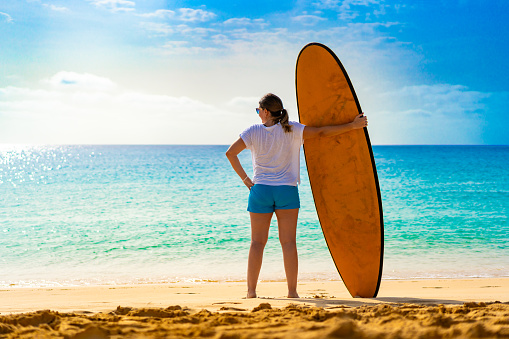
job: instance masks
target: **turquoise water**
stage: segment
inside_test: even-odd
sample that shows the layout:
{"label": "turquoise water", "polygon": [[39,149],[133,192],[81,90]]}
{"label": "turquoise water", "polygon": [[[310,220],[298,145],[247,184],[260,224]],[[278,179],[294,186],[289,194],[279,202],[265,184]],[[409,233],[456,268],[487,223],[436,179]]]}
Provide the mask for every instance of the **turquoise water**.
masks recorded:
{"label": "turquoise water", "polygon": [[[248,191],[231,168],[224,154],[228,146],[3,146],[0,151],[0,286],[46,286],[190,281],[236,281],[245,279],[250,232],[246,203]],[[384,210],[385,244],[384,279],[483,277],[509,277],[509,221],[509,147],[504,146],[373,146],[379,177]],[[301,280],[318,280],[339,279],[322,235],[314,207],[304,161],[302,161],[301,209],[298,228],[298,243]],[[277,238],[277,223],[273,221],[260,278],[264,280],[284,280],[282,257]],[[240,154],[242,163],[251,173],[251,158],[248,150]]]}

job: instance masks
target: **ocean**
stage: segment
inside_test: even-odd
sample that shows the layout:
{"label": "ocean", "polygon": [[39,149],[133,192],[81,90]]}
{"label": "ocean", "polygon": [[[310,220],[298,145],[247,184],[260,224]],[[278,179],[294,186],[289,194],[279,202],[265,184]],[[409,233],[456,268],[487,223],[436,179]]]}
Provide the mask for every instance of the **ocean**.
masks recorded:
{"label": "ocean", "polygon": [[[231,167],[224,154],[229,146],[183,146],[171,145],[149,146],[24,146],[2,145],[0,149],[0,287],[32,287],[119,284],[225,281],[245,281],[250,235],[249,215],[246,210],[248,191]],[[373,150],[378,172],[384,212],[385,238],[383,279],[509,277],[509,146],[374,146]],[[340,280],[320,230],[302,153],[300,194],[301,202],[297,238],[300,280]],[[281,251],[277,236],[277,224],[274,217],[259,279],[276,281],[285,279]],[[250,151],[240,153],[240,159],[248,173],[252,173]]]}

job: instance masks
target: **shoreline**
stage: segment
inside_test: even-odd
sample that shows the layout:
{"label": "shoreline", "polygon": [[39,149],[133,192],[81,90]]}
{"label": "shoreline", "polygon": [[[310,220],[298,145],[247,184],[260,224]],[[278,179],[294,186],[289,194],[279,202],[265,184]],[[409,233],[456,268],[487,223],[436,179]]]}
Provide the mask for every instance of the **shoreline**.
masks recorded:
{"label": "shoreline", "polygon": [[461,305],[466,302],[509,302],[509,278],[474,278],[470,279],[424,279],[402,280],[382,280],[377,298],[352,298],[341,281],[300,281],[298,287],[300,298],[286,298],[286,282],[270,282],[260,281],[258,285],[258,299],[245,299],[246,287],[245,282],[215,282],[117,285],[46,287],[31,288],[27,287],[0,288],[0,315],[24,313],[42,310],[51,310],[61,312],[79,312],[86,314],[114,311],[118,306],[139,308],[144,307],[164,308],[173,305],[178,305],[194,310],[218,311],[223,307],[237,305],[233,308],[251,309],[264,302],[268,302],[275,308],[285,307],[290,304],[309,305],[325,308],[343,305],[354,307],[382,304],[395,305],[408,303],[423,305]]}
{"label": "shoreline", "polygon": [[450,279],[383,281],[377,298],[352,298],[341,281],[327,282],[300,281],[298,289],[301,298],[285,298],[286,282],[260,282],[258,288],[259,298],[245,299],[246,283],[157,284],[110,286],[0,289],[0,337],[17,338],[138,338],[273,338],[399,338],[456,338],[509,337],[509,278],[488,279]]}
{"label": "shoreline", "polygon": [[[33,280],[28,282],[16,283],[7,283],[4,281],[0,286],[0,290],[23,289],[67,288],[96,287],[127,286],[152,285],[182,285],[215,284],[228,284],[247,283],[246,278],[230,279],[204,278],[199,278],[189,277],[191,278],[165,279],[138,279],[115,281],[114,279],[101,281],[93,280],[89,281],[85,280],[79,280],[76,282],[66,280],[60,281],[53,279],[49,279]],[[423,281],[428,280],[432,281],[441,280],[456,280],[505,279],[509,279],[509,275],[505,275],[487,276],[480,275],[476,276],[465,276],[411,277],[383,277],[380,282],[401,281]],[[329,282],[333,283],[337,282],[342,284],[341,278],[325,278],[306,278],[298,279],[299,283],[314,283]],[[282,283],[286,282],[286,278],[275,278],[259,279],[259,284],[268,283]]]}

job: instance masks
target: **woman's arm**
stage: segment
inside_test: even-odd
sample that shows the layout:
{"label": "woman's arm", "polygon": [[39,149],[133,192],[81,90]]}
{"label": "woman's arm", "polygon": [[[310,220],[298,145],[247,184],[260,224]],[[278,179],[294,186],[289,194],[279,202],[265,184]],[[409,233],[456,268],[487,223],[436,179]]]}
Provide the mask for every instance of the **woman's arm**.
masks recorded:
{"label": "woman's arm", "polygon": [[240,138],[232,144],[226,152],[226,156],[230,162],[232,166],[235,171],[243,181],[243,182],[249,189],[254,185],[253,183],[244,170],[238,158],[238,154],[244,150],[246,146],[242,138]]}
{"label": "woman's arm", "polygon": [[363,113],[356,116],[352,122],[340,125],[336,125],[319,127],[315,127],[305,126],[303,133],[303,138],[304,140],[317,137],[327,137],[337,135],[356,129],[362,128],[368,126],[367,118]]}

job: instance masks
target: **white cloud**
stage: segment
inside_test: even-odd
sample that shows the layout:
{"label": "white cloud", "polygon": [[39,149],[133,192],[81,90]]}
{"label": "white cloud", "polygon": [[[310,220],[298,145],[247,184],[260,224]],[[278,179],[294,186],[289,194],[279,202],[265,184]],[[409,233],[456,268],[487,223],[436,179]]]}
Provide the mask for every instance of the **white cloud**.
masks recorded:
{"label": "white cloud", "polygon": [[174,30],[170,25],[163,23],[144,22],[140,24],[141,27],[147,31],[155,33],[156,36],[165,36],[173,33],[175,31]]}
{"label": "white cloud", "polygon": [[[363,52],[374,52],[378,59],[387,53],[375,53],[392,44],[397,47],[395,41],[390,41],[379,31],[397,23],[346,23],[342,25],[319,30],[313,29],[312,25],[328,20],[317,11],[309,12],[303,11],[301,15],[293,18],[294,22],[301,23],[305,29],[300,30],[280,28],[265,29],[270,24],[262,19],[252,19],[244,17],[232,18],[220,23],[189,21],[184,25],[177,23],[189,15],[188,20],[203,20],[214,17],[215,14],[201,10],[180,9],[169,12],[162,10],[142,15],[148,18],[159,19],[166,17],[169,21],[162,23],[142,23],[142,27],[152,36],[172,36],[172,40],[162,45],[160,40],[155,42],[160,45],[149,49],[157,55],[197,55],[201,53],[215,53],[221,50],[221,57],[235,57],[244,55],[248,58],[254,54],[259,55],[266,52],[284,54],[288,56],[288,51],[298,51],[304,44],[311,41],[331,42],[342,47],[347,42],[357,46],[347,46],[357,48],[347,50]],[[287,23],[293,19],[289,16],[281,21]],[[194,11],[187,14],[183,16],[184,11]],[[365,46],[370,46],[368,51]]]}
{"label": "white cloud", "polygon": [[243,115],[253,115],[260,99],[259,97],[234,97],[226,103],[226,107],[231,111],[236,112]]}
{"label": "white cloud", "polygon": [[293,65],[300,49],[307,43],[311,41],[321,41],[333,49],[341,52],[340,58],[351,58],[353,62],[367,64],[362,62],[367,60],[369,65],[374,60],[392,63],[403,56],[408,60],[414,60],[414,56],[404,54],[399,43],[378,33],[379,28],[397,24],[395,23],[370,23],[368,24],[349,24],[342,26],[317,30],[312,28],[297,30],[291,30],[284,28],[276,28],[268,30],[249,29],[245,27],[223,31],[219,34],[212,35],[206,43],[213,44],[210,46],[219,47],[224,52],[232,56],[244,57],[247,63],[254,57],[265,57],[270,52],[272,63],[276,66],[282,62]]}
{"label": "white cloud", "polygon": [[[228,107],[229,106],[235,107],[238,106],[243,106],[247,104],[250,104],[248,105],[253,106],[253,102],[256,106],[258,103],[258,101],[261,99],[258,97],[235,97],[231,99],[227,102]],[[253,109],[255,108],[257,107],[253,107]]]}
{"label": "white cloud", "polygon": [[484,126],[483,114],[486,107],[486,100],[490,98],[490,93],[472,91],[463,86],[445,84],[408,86],[396,90],[379,94],[373,93],[365,96],[371,98],[362,106],[369,117],[374,143],[395,144],[476,144],[482,143],[482,133]]}
{"label": "white cloud", "polygon": [[[44,83],[49,87],[45,89],[10,87],[0,88],[0,117],[2,122],[0,126],[0,143],[33,143],[37,144],[52,143],[87,143],[120,144],[140,143],[151,144],[223,144],[233,141],[245,124],[241,115],[185,96],[175,97],[167,95],[157,95],[121,89],[109,91],[95,87],[85,89],[78,87],[68,89],[62,88],[59,75]],[[96,79],[107,79],[99,76],[94,76],[94,84]],[[224,121],[228,121],[228,126],[224,127]],[[88,75],[81,78],[90,79]]]}
{"label": "white cloud", "polygon": [[299,15],[301,16],[296,16],[291,18],[292,20],[303,25],[311,26],[315,25],[321,21],[323,21],[327,19],[314,15]]}
{"label": "white cloud", "polygon": [[231,30],[228,35],[222,34],[216,35],[212,37],[213,42],[218,45],[222,45],[235,54],[240,55],[251,56],[264,54],[268,52],[272,54],[273,57],[280,53],[288,54],[288,51],[293,49],[288,49],[289,44],[295,44],[295,39],[301,40],[299,37],[299,32],[291,32],[285,28],[277,28],[270,31],[249,31],[246,29]]}
{"label": "white cloud", "polygon": [[363,6],[365,7],[380,3],[380,0],[320,0],[314,4],[319,8],[330,9],[349,9],[353,6]]}
{"label": "white cloud", "polygon": [[388,5],[385,5],[381,4],[378,10],[374,10],[373,13],[376,17],[382,16],[386,14],[386,8],[390,8],[389,7]]}
{"label": "white cloud", "polygon": [[50,4],[43,4],[43,6],[50,9],[54,11],[61,12],[68,12],[69,10],[68,8],[64,7],[54,6],[56,5]]}
{"label": "white cloud", "polygon": [[0,12],[0,18],[2,18],[3,17],[5,21],[9,23],[13,22],[13,21],[12,17],[8,14],[3,12]]}
{"label": "white cloud", "polygon": [[182,25],[175,26],[176,30],[180,33],[185,34],[192,34],[194,39],[198,35],[207,35],[216,31],[215,29],[202,27],[191,27],[187,25],[182,24]]}
{"label": "white cloud", "polygon": [[[181,8],[175,11],[171,10],[156,10],[155,12],[149,13],[139,14],[140,17],[150,19],[169,20],[174,22],[174,24],[155,22],[143,22],[139,25],[145,30],[152,33],[156,36],[166,36],[175,33],[193,35],[193,37],[207,35],[217,30],[206,27],[191,27],[186,24],[175,24],[175,22],[185,22],[190,24],[201,23],[212,19],[216,16],[214,13],[205,11],[200,9]],[[188,51],[189,50],[179,49],[187,55]],[[163,49],[167,50],[169,45],[167,44]]]}
{"label": "white cloud", "polygon": [[[302,30],[289,30],[285,28],[263,29],[241,25],[251,22],[247,20],[240,20],[223,24],[227,29],[214,29],[206,27],[191,27],[183,25],[172,26],[173,31],[185,34],[192,33],[193,39],[192,43],[184,37],[179,43],[181,48],[184,42],[188,41],[188,46],[194,45],[198,51],[200,46],[203,52],[208,51],[216,51],[220,48],[229,55],[245,55],[246,57],[270,52],[273,56],[279,53],[289,57],[288,52],[296,50],[296,52],[309,41],[333,42],[338,46],[351,45],[344,48],[352,53],[365,53],[364,60],[368,51],[377,58],[386,57],[388,51],[396,49],[402,45],[389,37],[385,37],[379,33],[380,28],[386,28],[399,23],[352,23],[327,29],[315,30],[311,28]],[[163,48],[174,47],[173,43],[169,43]],[[196,39],[199,35],[207,37],[207,39]],[[179,50],[188,53],[187,49]],[[173,54],[179,54],[176,49]],[[237,22],[239,27],[235,27]]]}
{"label": "white cloud", "polygon": [[183,21],[196,22],[203,22],[208,21],[215,18],[217,16],[214,13],[200,9],[182,8],[178,9],[179,15],[179,19]]}
{"label": "white cloud", "polygon": [[351,20],[357,18],[360,14],[360,9],[365,10],[370,6],[372,11],[367,13],[368,17],[371,12],[376,16],[384,14],[386,6],[382,4],[380,0],[321,0],[314,4],[319,8],[334,10],[338,12],[338,17],[342,20]]}
{"label": "white cloud", "polygon": [[[45,87],[39,89],[35,88],[10,87],[0,88],[0,143],[137,143],[226,144],[233,141],[247,125],[258,122],[254,110],[261,95],[274,88],[274,81],[266,72],[258,76],[271,84],[269,89],[266,84],[248,90],[239,90],[245,93],[256,93],[260,96],[237,96],[214,105],[184,96],[158,95],[123,89],[107,78],[95,75],[70,72],[60,72],[41,82]],[[361,104],[370,121],[369,130],[372,144],[474,144],[483,143],[483,130],[486,124],[484,114],[492,94],[468,90],[465,86],[440,84],[436,85],[405,86],[398,89],[384,92],[378,88],[356,88]],[[276,88],[276,92],[285,100],[285,107],[290,109],[292,120],[297,119],[292,92],[284,93]],[[250,70],[242,75],[252,82],[257,83],[256,70]],[[176,48],[186,48],[186,43],[173,42]],[[492,123],[502,120],[494,116]],[[507,95],[498,101],[507,102]],[[293,77],[289,76],[288,82],[292,83]]]}
{"label": "white cloud", "polygon": [[159,9],[154,12],[150,13],[139,14],[139,16],[147,18],[156,18],[163,19],[174,18],[175,16],[175,11],[171,10],[169,10]]}
{"label": "white cloud", "polygon": [[476,91],[470,91],[467,87],[459,85],[438,84],[436,85],[428,85],[406,86],[397,91],[384,93],[380,96],[393,98],[395,96],[405,99],[411,99],[403,101],[410,106],[419,106],[427,110],[445,114],[449,114],[455,111],[460,107],[463,112],[470,113],[475,113],[484,108],[482,100],[488,98],[490,94]]}
{"label": "white cloud", "polygon": [[177,11],[160,9],[154,12],[150,13],[139,14],[139,16],[147,18],[162,19],[173,19],[181,21],[190,22],[205,22],[213,19],[217,16],[212,12],[207,11],[200,9],[184,8],[180,8],[176,10]]}
{"label": "white cloud", "polygon": [[315,3],[314,3],[317,7],[325,9],[336,8],[340,5],[339,4],[340,0],[320,0]]}
{"label": "white cloud", "polygon": [[116,84],[108,78],[100,77],[92,74],[84,73],[80,73],[61,71],[56,74],[50,78],[42,81],[43,83],[47,83],[51,85],[62,89],[66,88],[86,90],[99,91],[104,91],[111,90],[116,88]]}
{"label": "white cloud", "polygon": [[125,11],[124,12],[130,11],[134,11],[135,3],[134,1],[124,0],[88,0],[98,8],[105,8],[115,12]]}
{"label": "white cloud", "polygon": [[187,41],[167,41],[162,47],[157,49],[157,52],[166,55],[192,55],[207,54],[218,51],[218,47],[204,47],[200,46],[192,45]]}
{"label": "white cloud", "polygon": [[223,22],[224,25],[229,26],[258,26],[262,28],[263,28],[269,25],[268,24],[264,19],[252,19],[244,17],[242,18],[231,18]]}

